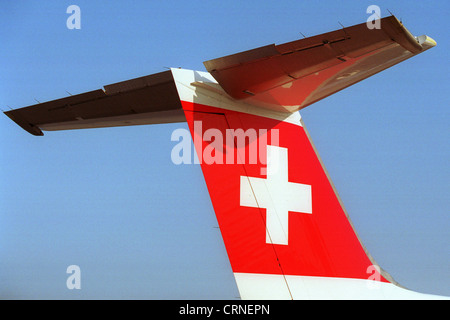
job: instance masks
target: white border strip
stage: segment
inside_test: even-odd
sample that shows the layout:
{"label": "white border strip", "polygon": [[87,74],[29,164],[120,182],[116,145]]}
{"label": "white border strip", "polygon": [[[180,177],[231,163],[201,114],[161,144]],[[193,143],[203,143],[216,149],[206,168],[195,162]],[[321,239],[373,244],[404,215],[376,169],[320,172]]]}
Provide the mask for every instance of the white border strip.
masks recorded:
{"label": "white border strip", "polygon": [[171,69],[180,98],[180,100],[230,110],[261,116],[287,122],[300,126],[302,126],[301,121],[301,117],[299,112],[289,113],[281,112],[267,109],[249,104],[243,101],[238,101],[233,99],[227,95],[211,75],[207,72],[203,72],[184,69],[179,69],[173,68]]}
{"label": "white border strip", "polygon": [[244,273],[234,273],[235,279],[242,299],[249,300],[274,300],[283,299],[306,300],[416,300],[431,300],[450,299],[446,297],[419,293],[399,287],[391,283],[382,282],[366,279],[335,278],[331,277],[320,277],[266,274]]}

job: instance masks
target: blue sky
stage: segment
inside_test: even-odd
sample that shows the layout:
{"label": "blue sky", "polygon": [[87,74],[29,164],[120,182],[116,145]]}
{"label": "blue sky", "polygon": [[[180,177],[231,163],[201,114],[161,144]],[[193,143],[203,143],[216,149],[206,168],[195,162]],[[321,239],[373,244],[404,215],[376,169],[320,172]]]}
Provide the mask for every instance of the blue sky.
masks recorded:
{"label": "blue sky", "polygon": [[[449,218],[449,127],[448,22],[449,2],[375,1],[175,1],[11,1],[3,3],[0,15],[0,107],[4,110],[21,107],[96,89],[108,84],[162,71],[169,67],[204,70],[203,61],[273,43],[281,43],[325,32],[367,21],[366,7],[377,4],[385,17],[388,9],[399,17],[414,35],[428,34],[438,42],[437,47],[317,103],[302,111],[303,119],[363,242],[378,263],[405,287],[421,292],[450,295]],[[233,299],[239,296],[200,168],[196,165],[176,165],[171,162],[171,133],[178,128],[187,128],[187,124],[174,124],[51,132],[46,132],[44,137],[33,137],[4,116],[0,116],[0,298],[49,299]],[[68,30],[66,8],[74,3],[81,8],[81,30]],[[81,268],[81,290],[68,290],[66,267],[75,264]]]}

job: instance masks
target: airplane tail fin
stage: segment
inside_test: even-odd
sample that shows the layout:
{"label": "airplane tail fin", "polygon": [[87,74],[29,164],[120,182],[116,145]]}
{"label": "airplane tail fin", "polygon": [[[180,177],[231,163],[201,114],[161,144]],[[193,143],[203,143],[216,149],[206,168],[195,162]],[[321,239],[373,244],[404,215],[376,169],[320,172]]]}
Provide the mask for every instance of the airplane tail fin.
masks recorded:
{"label": "airplane tail fin", "polygon": [[426,298],[426,295],[415,296],[414,292],[396,286],[392,278],[378,267],[362,245],[297,112],[289,114],[255,107],[229,98],[225,93],[221,94],[210,75],[186,70],[173,69],[183,108],[191,133],[238,288],[242,299],[353,299]]}
{"label": "airplane tail fin", "polygon": [[426,36],[414,37],[395,16],[380,19],[380,29],[369,29],[365,23],[280,45],[271,45],[204,62],[209,73],[172,69],[182,107],[192,135],[197,153],[241,297],[247,299],[422,299],[429,297],[398,287],[391,277],[377,266],[360,241],[315,149],[297,111],[317,101],[435,46],[437,42]]}
{"label": "airplane tail fin", "polygon": [[279,45],[271,45],[204,62],[208,73],[177,69],[109,85],[94,91],[5,112],[17,124],[33,135],[43,135],[42,130],[60,130],[177,122],[187,120],[241,297],[245,299],[311,299],[412,298],[422,299],[430,297],[397,287],[390,276],[378,267],[362,245],[313,145],[297,111],[362,80],[433,47],[437,42],[426,36],[414,37],[394,16],[380,19],[380,29],[368,29],[366,23]]}

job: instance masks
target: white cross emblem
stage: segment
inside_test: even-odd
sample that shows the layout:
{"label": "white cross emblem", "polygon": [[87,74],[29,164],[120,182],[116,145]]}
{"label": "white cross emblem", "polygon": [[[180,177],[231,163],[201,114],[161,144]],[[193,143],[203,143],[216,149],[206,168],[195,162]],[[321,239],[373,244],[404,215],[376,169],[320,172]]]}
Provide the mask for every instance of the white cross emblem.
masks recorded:
{"label": "white cross emblem", "polygon": [[270,243],[282,245],[288,245],[288,211],[310,214],[312,214],[312,204],[311,185],[289,182],[288,179],[288,149],[276,146],[267,145],[267,179],[254,177],[240,176],[240,205],[242,206],[266,208],[266,243]]}

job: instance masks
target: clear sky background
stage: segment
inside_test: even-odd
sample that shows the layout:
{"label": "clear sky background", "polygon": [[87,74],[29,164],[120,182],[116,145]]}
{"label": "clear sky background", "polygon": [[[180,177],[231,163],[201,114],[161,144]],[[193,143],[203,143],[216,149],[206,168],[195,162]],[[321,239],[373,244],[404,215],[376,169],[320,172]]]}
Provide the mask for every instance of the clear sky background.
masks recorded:
{"label": "clear sky background", "polygon": [[[449,159],[449,52],[448,31],[449,1],[242,1],[3,1],[0,13],[0,107],[5,111],[67,96],[101,88],[105,85],[162,71],[169,67],[204,70],[203,61],[273,43],[278,44],[330,31],[367,21],[366,7],[374,3],[381,8],[383,17],[389,15],[388,9],[399,17],[414,35],[428,34],[438,42],[437,47],[308,107],[302,113],[303,119],[363,242],[378,263],[405,287],[421,292],[450,295],[449,216]],[[169,140],[174,129],[187,127],[185,123],[160,125],[50,132],[39,138],[31,135],[0,113],[0,298],[43,299],[234,299],[239,296],[199,165],[174,165],[169,157],[176,142]],[[81,30],[68,30],[66,8],[74,3],[81,8]],[[81,268],[81,290],[68,290],[66,267],[74,264]]]}

